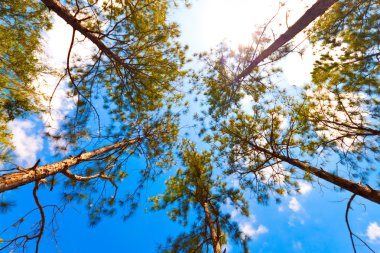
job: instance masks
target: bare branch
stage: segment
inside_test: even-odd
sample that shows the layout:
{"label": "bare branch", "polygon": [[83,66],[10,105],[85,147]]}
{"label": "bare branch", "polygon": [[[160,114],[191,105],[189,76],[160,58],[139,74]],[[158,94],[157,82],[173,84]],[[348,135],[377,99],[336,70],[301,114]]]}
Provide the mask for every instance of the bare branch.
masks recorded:
{"label": "bare branch", "polygon": [[348,217],[349,211],[351,208],[351,204],[353,200],[356,196],[356,194],[353,194],[350,198],[347,204],[345,215],[345,219],[347,227],[349,231],[351,243],[354,251],[354,253],[357,253],[355,244],[353,236],[354,237],[355,237],[361,241],[371,252],[375,253],[375,251],[363,240],[360,237],[353,233],[350,226]]}
{"label": "bare branch", "polygon": [[35,185],[33,191],[33,196],[39,210],[41,218],[40,225],[39,233],[36,235],[37,239],[35,253],[38,253],[39,249],[40,242],[44,231],[45,225],[45,215],[43,206],[40,204],[39,199],[37,195],[37,189],[38,191],[40,181],[38,179],[35,183]]}

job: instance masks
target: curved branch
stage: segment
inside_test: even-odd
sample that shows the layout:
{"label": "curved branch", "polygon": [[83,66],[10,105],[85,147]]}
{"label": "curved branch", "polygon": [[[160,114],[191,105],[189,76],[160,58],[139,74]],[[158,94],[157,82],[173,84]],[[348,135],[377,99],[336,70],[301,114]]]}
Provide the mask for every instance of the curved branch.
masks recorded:
{"label": "curved branch", "polygon": [[351,208],[351,204],[356,195],[357,194],[353,194],[350,198],[347,204],[345,215],[345,219],[347,227],[349,231],[351,243],[354,251],[354,253],[357,253],[356,248],[353,237],[355,237],[361,241],[371,252],[375,253],[375,251],[363,240],[358,236],[352,232],[349,222],[348,215],[349,211]]}
{"label": "curved branch", "polygon": [[35,253],[38,253],[39,249],[40,242],[44,231],[45,225],[45,215],[43,207],[39,201],[39,199],[37,195],[37,191],[39,186],[40,181],[39,180],[35,182],[35,186],[33,190],[33,196],[36,204],[39,210],[41,218],[41,222],[40,229],[39,233],[36,235],[37,239]]}
{"label": "curved branch", "polygon": [[73,180],[80,181],[89,181],[93,179],[99,178],[107,180],[113,180],[113,177],[112,176],[108,176],[104,174],[104,171],[100,172],[100,173],[89,176],[81,176],[73,173],[69,170],[68,169],[64,171],[63,170],[62,174],[69,178]]}
{"label": "curved branch", "polygon": [[[90,100],[85,96],[82,93],[75,82],[74,78],[72,76],[70,69],[70,62],[71,54],[73,47],[75,38],[75,34],[76,30],[74,29],[73,28],[72,35],[72,36],[69,49],[68,51],[66,63],[66,72],[68,75],[71,82],[75,88],[75,89],[78,93],[78,96],[82,96],[85,100],[86,102],[90,104],[90,105],[93,109],[97,117],[98,123],[98,130],[100,135],[100,117],[97,111],[97,110]],[[78,100],[79,102],[79,97]]]}

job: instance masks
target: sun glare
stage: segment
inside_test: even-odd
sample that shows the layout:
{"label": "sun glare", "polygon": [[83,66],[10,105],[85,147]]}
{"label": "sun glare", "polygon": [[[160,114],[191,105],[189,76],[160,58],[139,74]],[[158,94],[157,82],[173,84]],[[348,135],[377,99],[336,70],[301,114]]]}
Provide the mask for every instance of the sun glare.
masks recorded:
{"label": "sun glare", "polygon": [[202,36],[207,42],[207,44],[214,45],[224,40],[233,46],[237,46],[239,44],[245,44],[250,41],[252,32],[255,30],[255,26],[265,23],[270,17],[274,15],[278,7],[278,1],[270,0],[265,1],[255,0],[205,0],[204,12],[202,14]]}

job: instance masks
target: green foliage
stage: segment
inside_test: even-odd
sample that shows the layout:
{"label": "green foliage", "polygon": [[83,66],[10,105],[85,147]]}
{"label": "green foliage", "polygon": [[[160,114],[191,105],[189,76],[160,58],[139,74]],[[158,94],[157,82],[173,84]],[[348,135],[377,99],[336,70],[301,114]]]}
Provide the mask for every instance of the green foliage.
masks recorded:
{"label": "green foliage", "polygon": [[37,84],[35,79],[47,68],[40,61],[37,55],[41,53],[41,40],[42,32],[48,30],[51,26],[48,13],[44,9],[42,4],[37,1],[7,0],[0,2],[0,148],[3,149],[11,146],[10,139],[11,137],[7,129],[7,123],[17,117],[26,115],[32,112],[39,112],[43,109],[39,103],[41,96],[36,89]]}
{"label": "green foliage", "polygon": [[[62,190],[63,203],[77,203],[86,205],[89,215],[90,225],[95,225],[105,216],[113,216],[118,208],[124,210],[123,217],[127,218],[136,209],[141,190],[148,180],[154,180],[156,176],[172,166],[173,160],[172,151],[177,139],[182,93],[179,84],[187,74],[183,69],[185,62],[185,48],[177,40],[180,34],[178,25],[168,21],[169,8],[178,4],[179,1],[104,1],[62,1],[62,4],[70,18],[79,20],[68,25],[79,25],[96,38],[73,39],[74,47],[86,42],[85,46],[104,44],[106,49],[99,47],[86,56],[71,54],[76,50],[69,50],[66,76],[59,85],[66,85],[68,99],[76,103],[76,108],[66,115],[63,123],[54,135],[49,134],[50,140],[58,143],[63,155],[68,153],[73,157],[78,156],[87,149],[92,150],[114,143],[119,143],[128,140],[138,140],[132,144],[99,155],[91,160],[81,160],[70,172],[83,180],[77,180],[69,176],[57,175],[46,181],[51,190]],[[41,51],[41,41],[44,31],[51,27],[49,9],[35,1],[1,1],[0,6],[0,71],[5,74],[0,75],[0,142],[9,145],[6,124],[15,118],[21,116],[28,116],[28,112],[42,113],[43,109],[38,102],[40,98],[32,83],[45,71],[45,67],[38,61],[38,55]],[[119,192],[119,186],[127,177],[130,170],[129,159],[139,159],[139,167],[134,169],[140,172],[140,178]]]}
{"label": "green foliage", "polygon": [[[72,76],[71,83],[71,96],[77,98],[78,113],[69,116],[66,123],[67,132],[75,134],[64,137],[74,144],[78,142],[78,136],[86,131],[95,131],[93,124],[89,124],[92,120],[91,113],[97,110],[108,114],[111,120],[110,124],[104,125],[104,121],[98,123],[107,135],[127,135],[137,127],[144,121],[157,114],[156,110],[163,108],[171,110],[173,103],[177,103],[182,96],[176,85],[187,73],[181,69],[186,61],[184,48],[176,40],[180,35],[178,25],[167,20],[168,9],[171,1],[159,1],[145,0],[136,2],[132,1],[103,1],[102,6],[96,5],[87,5],[85,1],[69,1],[65,7],[70,10],[76,10],[83,15],[89,15],[85,22],[81,23],[86,29],[96,34],[101,34],[98,40],[105,44],[117,58],[108,55],[96,49],[90,59],[74,58],[70,68]],[[103,105],[102,109],[93,107],[95,103]]]}
{"label": "green foliage", "polygon": [[[259,203],[267,204],[272,195],[280,202],[282,196],[299,191],[297,180],[313,181],[312,172],[306,171],[300,172],[285,163],[287,158],[296,158],[311,164],[317,160],[318,167],[326,165],[329,157],[337,155],[341,158],[337,167],[342,168],[351,179],[359,179],[364,183],[379,160],[379,132],[380,101],[379,66],[378,1],[355,1],[341,0],[309,30],[312,42],[321,49],[321,55],[312,72],[312,83],[305,87],[300,96],[282,89],[275,82],[282,70],[271,64],[289,53],[289,45],[282,48],[259,66],[243,80],[236,80],[236,76],[272,41],[266,34],[254,33],[252,46],[240,47],[236,52],[223,45],[209,54],[197,55],[207,64],[202,73],[193,76],[195,83],[202,82],[200,89],[206,97],[208,111],[197,117],[204,125],[199,134],[211,145],[211,151],[197,152],[195,144],[184,140],[180,150],[183,167],[167,180],[165,193],[151,198],[154,210],[169,209],[168,214],[172,220],[189,227],[188,231],[168,240],[167,245],[159,250],[166,252],[206,252],[214,242],[211,232],[216,231],[218,242],[223,245],[230,239],[246,248],[246,239],[228,213],[224,213],[224,207],[229,206],[248,216],[248,205],[242,193],[246,190],[252,192]],[[76,109],[66,116],[63,128],[53,139],[64,140],[62,150],[80,153],[86,145],[94,148],[131,139],[139,139],[136,143],[96,157],[75,166],[73,173],[84,178],[99,175],[93,180],[53,177],[46,182],[52,189],[62,183],[63,189],[62,197],[65,203],[84,203],[89,213],[89,225],[95,225],[105,216],[113,216],[118,208],[126,208],[125,219],[136,209],[140,194],[147,180],[154,180],[156,176],[172,166],[174,161],[173,151],[177,140],[182,93],[181,85],[188,72],[183,70],[186,48],[178,44],[179,26],[168,21],[169,6],[178,2],[165,0],[112,1],[70,0],[62,2],[70,15],[79,20],[75,25],[80,25],[96,38],[91,41],[98,46],[86,59],[73,55],[68,56],[68,95],[76,104]],[[46,68],[36,57],[41,51],[41,34],[51,26],[48,11],[35,1],[13,1],[0,2],[0,150],[0,161],[7,159],[5,152],[10,143],[6,124],[15,118],[44,110],[39,103],[41,97],[32,83]],[[128,179],[128,161],[132,156],[145,159],[144,169],[140,169],[140,178],[132,191],[123,189],[120,195],[118,184]],[[226,181],[232,175],[240,181],[240,189],[233,188]],[[0,201],[0,212],[8,210],[13,202]],[[339,169],[327,169],[338,175]],[[89,42],[88,38],[73,44]],[[105,45],[108,51],[99,47],[99,43]]]}
{"label": "green foliage", "polygon": [[380,108],[378,103],[380,91],[379,67],[380,43],[378,31],[379,10],[380,6],[378,1],[340,1],[327,13],[308,31],[314,44],[320,55],[319,60],[315,62],[312,74],[312,83],[306,87],[303,96],[303,100],[296,108],[299,114],[298,121],[304,128],[304,136],[310,137],[304,146],[304,150],[310,153],[315,153],[317,148],[332,150],[339,155],[343,164],[352,170],[352,175],[366,181],[371,170],[369,164],[375,164],[380,160],[379,151],[380,133],[378,129],[380,123],[379,112]]}
{"label": "green foliage", "polygon": [[[275,67],[265,67],[257,68],[243,80],[237,81],[236,76],[242,72],[250,63],[256,57],[264,50],[271,40],[265,33],[255,32],[252,39],[253,41],[250,46],[241,46],[236,50],[229,49],[227,45],[223,44],[219,45],[217,49],[212,50],[208,53],[199,54],[198,57],[206,66],[199,75],[202,83],[200,89],[207,96],[207,107],[209,108],[208,115],[217,118],[225,116],[235,108],[241,107],[241,102],[248,94],[255,102],[269,89],[273,86],[273,80],[280,71],[280,69]],[[276,62],[289,52],[288,46],[283,48],[269,57],[268,61],[262,64],[265,65],[269,62]]]}
{"label": "green foliage", "polygon": [[271,195],[277,198],[283,195],[292,193],[296,184],[296,171],[290,167],[288,167],[275,157],[269,154],[262,153],[258,146],[271,152],[292,154],[303,141],[298,138],[302,129],[298,129],[290,119],[294,116],[291,111],[292,99],[280,91],[271,88],[271,94],[261,98],[249,108],[244,111],[238,109],[234,110],[234,114],[224,119],[212,123],[215,131],[205,138],[213,147],[218,155],[214,157],[224,169],[224,173],[228,175],[233,175],[238,178],[242,189],[249,189],[254,193],[259,203],[267,204]]}
{"label": "green foliage", "polygon": [[[100,222],[104,216],[113,216],[118,208],[124,210],[123,219],[127,219],[137,209],[140,198],[140,192],[143,188],[148,180],[154,181],[157,176],[171,167],[173,163],[173,156],[172,152],[175,144],[175,138],[178,134],[177,130],[178,119],[174,119],[170,113],[156,119],[152,118],[149,122],[141,123],[139,127],[145,126],[146,128],[136,130],[141,136],[142,140],[134,145],[128,146],[121,149],[115,150],[110,154],[104,154],[98,159],[91,161],[87,161],[76,170],[77,175],[85,177],[102,173],[112,180],[105,181],[99,178],[90,181],[79,181],[71,179],[66,179],[63,181],[64,187],[63,198],[65,202],[69,202],[84,203],[89,213],[89,223],[93,226]],[[145,163],[144,167],[138,169],[141,175],[134,175],[138,180],[128,183],[131,187],[130,191],[118,192],[118,186],[128,180],[128,174],[131,169],[128,162],[132,156],[141,158]],[[123,141],[121,139],[116,139],[115,142]]]}
{"label": "green foliage", "polygon": [[[174,239],[169,239],[167,247],[163,247],[163,252],[205,252],[211,243],[211,230],[216,230],[219,236],[221,244],[227,244],[227,236],[239,244],[243,240],[237,224],[230,220],[229,214],[223,214],[222,209],[222,205],[227,203],[239,211],[244,215],[249,216],[248,205],[244,199],[241,191],[237,189],[229,187],[226,182],[223,182],[221,176],[215,176],[215,168],[212,166],[211,153],[205,151],[198,153],[195,148],[195,145],[187,140],[184,140],[181,147],[181,151],[180,155],[185,169],[178,169],[176,175],[167,180],[165,193],[151,198],[154,203],[153,210],[158,210],[165,209],[170,206],[174,206],[168,212],[169,217],[173,220],[185,226],[188,224],[188,220],[195,211],[196,217],[195,222],[191,227],[191,231],[180,235]],[[207,212],[211,213],[211,225],[207,217]]]}
{"label": "green foliage", "polygon": [[[337,175],[365,182],[372,171],[372,164],[377,164],[380,158],[379,153],[380,132],[379,127],[379,40],[378,35],[379,5],[378,1],[340,1],[316,22],[308,32],[315,47],[320,49],[320,59],[315,63],[311,83],[302,90],[294,89],[290,91],[284,90],[276,82],[275,74],[281,74],[280,70],[273,64],[259,66],[244,80],[239,84],[233,83],[234,77],[240,72],[235,70],[245,66],[254,59],[257,51],[253,46],[235,54],[225,47],[202,58],[207,64],[204,81],[206,87],[201,89],[206,96],[209,110],[200,120],[209,119],[205,124],[204,139],[211,144],[216,152],[215,159],[227,174],[238,175],[243,189],[248,188],[255,193],[259,202],[266,204],[272,193],[275,197],[297,191],[297,179],[310,181],[314,178],[308,171],[300,173],[286,163],[287,158],[301,160]],[[272,59],[266,59],[275,61],[290,52],[285,49]],[[330,161],[338,158],[339,163],[333,165]],[[232,94],[236,101],[225,99]],[[260,40],[256,39],[253,44],[260,44]]]}

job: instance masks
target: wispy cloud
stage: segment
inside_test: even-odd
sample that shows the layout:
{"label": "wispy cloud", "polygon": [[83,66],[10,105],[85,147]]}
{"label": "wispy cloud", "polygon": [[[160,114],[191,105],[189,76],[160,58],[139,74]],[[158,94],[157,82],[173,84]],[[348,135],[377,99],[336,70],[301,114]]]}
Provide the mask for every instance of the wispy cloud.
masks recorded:
{"label": "wispy cloud", "polygon": [[257,239],[258,237],[259,236],[263,234],[268,233],[269,229],[262,225],[259,225],[257,229],[254,229],[251,223],[241,223],[243,224],[239,224],[239,226],[242,232],[245,236],[250,238]]}
{"label": "wispy cloud", "polygon": [[342,92],[338,95],[325,88],[322,88],[315,91],[310,89],[306,91],[306,95],[315,106],[315,109],[311,110],[311,113],[318,115],[322,113],[324,115],[325,121],[316,123],[321,129],[316,132],[318,135],[329,140],[333,140],[337,145],[338,148],[342,150],[354,150],[361,146],[356,144],[364,138],[359,136],[354,138],[347,135],[347,130],[343,123],[342,127],[340,123],[351,122],[356,125],[367,124],[366,119],[369,115],[366,107],[355,103],[365,98],[363,93],[358,94],[346,92]]}
{"label": "wispy cloud", "polygon": [[[45,96],[45,100],[42,101],[43,106],[49,109],[41,115],[42,120],[45,126],[45,131],[51,135],[59,135],[62,123],[65,118],[75,107],[75,100],[77,99],[67,96],[68,90],[65,79],[58,85],[59,80],[64,75],[67,61],[67,56],[71,39],[72,28],[65,22],[62,19],[55,15],[53,28],[46,33],[44,49],[45,55],[46,59],[43,59],[48,65],[53,67],[54,74],[47,74],[41,75],[35,84],[38,90]],[[83,42],[73,44],[74,45],[71,56],[71,59],[80,58],[85,62],[89,61],[91,55],[94,49],[94,45],[90,42],[84,39],[84,37],[78,33],[75,37]],[[61,147],[66,145],[62,138],[54,141],[49,142],[50,151],[55,151],[57,147]]]}
{"label": "wispy cloud", "polygon": [[290,200],[288,205],[289,209],[290,209],[295,212],[299,212],[300,211],[302,207],[298,200],[294,197],[293,196]]}
{"label": "wispy cloud", "polygon": [[367,235],[371,242],[379,242],[380,236],[380,228],[377,222],[371,222],[368,227],[367,230]]}
{"label": "wispy cloud", "polygon": [[17,120],[17,119],[9,123],[9,128],[13,135],[12,141],[15,148],[14,150],[16,157],[20,160],[16,162],[16,163],[22,166],[28,167],[33,165],[37,159],[37,153],[42,150],[43,146],[43,140],[39,131],[36,131],[36,125],[32,121],[28,120]]}
{"label": "wispy cloud", "polygon": [[240,210],[235,209],[227,203],[223,208],[225,211],[230,213],[231,220],[237,223],[243,235],[243,238],[257,239],[260,235],[264,234],[269,232],[269,229],[263,225],[258,225],[258,227],[254,229],[254,225],[257,221],[256,216],[252,214],[251,214],[247,217],[243,215],[238,211]]}
{"label": "wispy cloud", "polygon": [[[64,75],[64,71],[66,67],[67,54],[70,43],[72,28],[61,19],[55,15],[53,28],[46,33],[44,39],[44,54],[39,55],[41,61],[45,63],[47,66],[51,66],[51,72],[44,72],[33,82],[34,88],[42,95],[41,104],[41,117],[44,128],[35,129],[35,124],[29,120],[21,120],[17,119],[9,124],[9,128],[13,134],[13,143],[15,147],[15,154],[20,161],[22,166],[31,166],[36,160],[37,152],[43,149],[43,133],[46,132],[53,136],[60,134],[62,122],[65,118],[75,107],[75,100],[67,96],[68,89],[65,80],[57,86],[58,80]],[[94,47],[91,43],[86,41],[75,47],[73,51],[73,55],[80,56],[83,60],[90,56]],[[49,140],[50,151],[54,151],[58,147],[66,146],[62,138],[53,141]],[[79,35],[79,39],[83,39]]]}
{"label": "wispy cloud", "polygon": [[298,183],[299,187],[299,192],[302,194],[309,194],[307,193],[311,192],[312,188],[312,185],[309,183],[303,181],[299,181]]}

